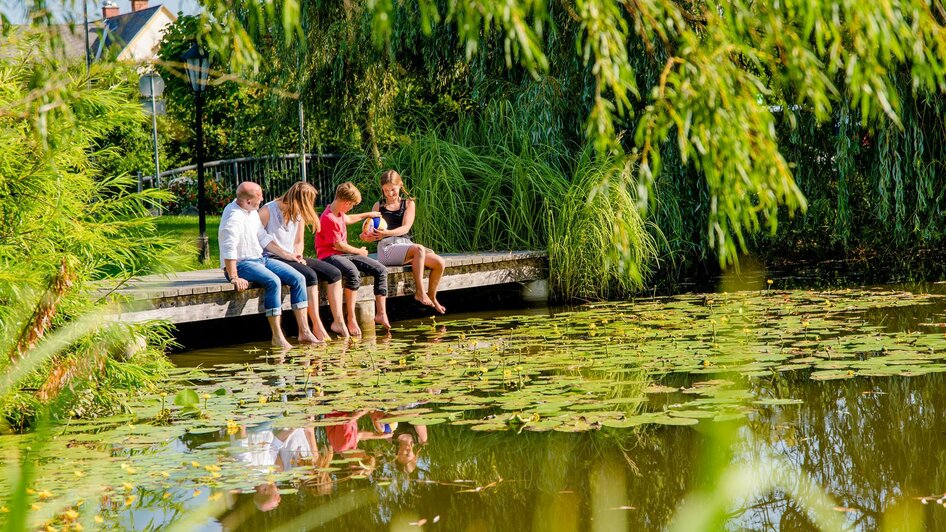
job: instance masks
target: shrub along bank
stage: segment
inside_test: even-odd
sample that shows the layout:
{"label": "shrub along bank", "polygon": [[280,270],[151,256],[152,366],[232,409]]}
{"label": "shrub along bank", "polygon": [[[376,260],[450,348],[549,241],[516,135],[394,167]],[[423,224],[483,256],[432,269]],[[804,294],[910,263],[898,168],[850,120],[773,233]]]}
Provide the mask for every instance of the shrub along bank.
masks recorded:
{"label": "shrub along bank", "polygon": [[[171,366],[162,352],[169,338],[162,327],[119,325],[102,318],[108,309],[90,284],[106,278],[119,282],[142,272],[160,269],[172,243],[157,236],[148,209],[167,197],[159,192],[134,193],[135,184],[128,176],[105,169],[119,156],[113,148],[104,147],[108,136],[143,119],[139,104],[124,89],[123,68],[95,64],[88,75],[83,65],[64,66],[53,49],[48,56],[36,57],[32,51],[47,45],[45,32],[21,32],[10,37],[0,58],[0,265],[0,370],[6,377],[0,384],[0,429],[26,427],[48,404],[68,405],[55,414],[90,416],[121,410],[124,396],[153,388]],[[37,79],[46,85],[37,91]]]}

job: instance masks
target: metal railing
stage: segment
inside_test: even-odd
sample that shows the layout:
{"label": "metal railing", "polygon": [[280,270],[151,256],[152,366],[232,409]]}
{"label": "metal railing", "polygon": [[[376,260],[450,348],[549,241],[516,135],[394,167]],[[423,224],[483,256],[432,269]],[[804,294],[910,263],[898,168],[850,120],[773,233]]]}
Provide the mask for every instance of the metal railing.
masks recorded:
{"label": "metal railing", "polygon": [[[234,191],[240,182],[249,181],[257,183],[262,187],[265,201],[269,201],[281,195],[294,183],[302,179],[298,153],[276,156],[250,157],[204,162],[205,179],[215,178]],[[328,205],[334,195],[335,180],[334,175],[336,167],[343,156],[337,154],[305,154],[306,180],[314,185],[319,191],[317,202],[320,206]],[[138,174],[138,189],[166,186],[171,180],[189,173],[196,179],[196,165],[189,165],[158,173],[157,183],[152,175]]]}

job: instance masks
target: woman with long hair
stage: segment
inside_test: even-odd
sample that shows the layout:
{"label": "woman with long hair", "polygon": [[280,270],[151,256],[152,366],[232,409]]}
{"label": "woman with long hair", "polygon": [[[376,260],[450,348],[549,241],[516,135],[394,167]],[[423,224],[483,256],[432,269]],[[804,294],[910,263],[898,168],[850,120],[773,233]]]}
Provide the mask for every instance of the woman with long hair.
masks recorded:
{"label": "woman with long hair", "polygon": [[[326,297],[329,304],[333,319],[330,329],[342,337],[349,337],[349,332],[342,315],[342,295],[341,272],[335,267],[320,260],[303,256],[305,227],[310,226],[315,234],[319,231],[319,218],[315,210],[315,201],[318,193],[314,186],[305,182],[297,182],[282,196],[264,205],[259,212],[260,219],[267,232],[271,234],[278,245],[304,261],[304,263],[284,261],[305,276],[309,301],[308,311],[312,324],[312,329],[317,338],[323,341],[330,338],[319,317],[319,307],[318,284],[321,280],[327,283]],[[274,256],[278,260],[283,260]]]}

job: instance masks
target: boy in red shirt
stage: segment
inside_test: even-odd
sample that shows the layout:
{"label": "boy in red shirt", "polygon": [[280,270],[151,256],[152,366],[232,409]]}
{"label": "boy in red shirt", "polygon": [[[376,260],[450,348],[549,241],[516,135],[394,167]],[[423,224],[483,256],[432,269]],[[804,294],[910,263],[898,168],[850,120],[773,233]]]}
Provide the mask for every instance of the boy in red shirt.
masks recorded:
{"label": "boy in red shirt", "polygon": [[380,212],[374,211],[351,215],[347,214],[353,207],[361,202],[361,193],[352,182],[345,182],[337,187],[334,201],[326,209],[320,217],[320,231],[316,234],[315,243],[318,258],[336,267],[341,271],[348,328],[351,335],[358,336],[362,334],[355,318],[355,307],[356,293],[361,284],[360,273],[373,276],[376,305],[375,322],[389,330],[391,326],[386,313],[387,271],[384,265],[368,256],[366,247],[356,248],[347,242],[347,226],[367,219],[380,217]]}

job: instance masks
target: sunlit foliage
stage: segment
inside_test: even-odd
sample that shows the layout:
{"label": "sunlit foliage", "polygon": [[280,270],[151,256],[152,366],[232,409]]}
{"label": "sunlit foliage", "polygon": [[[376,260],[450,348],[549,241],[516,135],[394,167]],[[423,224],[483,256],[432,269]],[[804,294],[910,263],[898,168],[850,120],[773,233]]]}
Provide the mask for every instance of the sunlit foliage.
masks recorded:
{"label": "sunlit foliage", "polygon": [[114,148],[101,145],[110,132],[138,121],[141,111],[136,101],[129,98],[122,79],[107,67],[86,73],[83,65],[68,64],[42,31],[23,31],[4,43],[0,64],[0,288],[0,367],[9,372],[0,397],[0,418],[20,428],[28,424],[39,406],[67,390],[78,395],[72,413],[79,415],[120,408],[118,396],[159,376],[167,360],[146,349],[144,333],[157,341],[162,333],[132,328],[102,325],[100,319],[90,323],[102,295],[91,282],[107,278],[120,281],[150,269],[168,244],[156,236],[147,209],[161,194],[154,192],[137,193],[130,176],[102,173],[96,161],[108,161],[115,156]]}
{"label": "sunlit foliage", "polygon": [[[808,206],[781,148],[773,112],[784,113],[793,125],[800,116],[811,116],[817,122],[836,121],[840,110],[849,109],[861,125],[886,124],[902,127],[905,101],[937,95],[946,87],[942,57],[946,42],[943,25],[944,7],[940,1],[868,2],[787,1],[778,3],[652,0],[578,0],[557,5],[540,2],[373,2],[317,3],[300,11],[299,4],[291,0],[218,14],[217,2],[209,1],[209,12],[235,22],[242,16],[249,35],[277,29],[292,40],[313,26],[328,24],[338,48],[332,57],[363,57],[361,72],[395,69],[402,38],[418,30],[443,37],[441,27],[452,27],[445,42],[460,48],[469,60],[485,48],[500,52],[507,66],[517,65],[536,76],[569,59],[551,44],[564,26],[577,35],[570,53],[578,55],[594,80],[584,131],[600,152],[627,154],[643,191],[651,190],[661,171],[668,143],[673,143],[681,165],[692,165],[708,184],[706,239],[726,264],[747,248],[747,236],[765,228],[776,231],[780,205],[793,214]],[[381,93],[396,89],[370,74],[354,88],[352,102],[369,102],[365,117],[378,117],[370,106],[382,103]],[[241,39],[231,62],[257,66],[250,39]],[[314,45],[307,52],[330,62]],[[356,48],[346,48],[339,29]],[[502,42],[498,49],[487,46],[496,37]],[[306,13],[322,13],[326,18],[305,18]],[[367,43],[375,43],[377,52],[364,50]],[[658,76],[647,75],[657,65]],[[641,193],[642,206],[650,201]]]}

